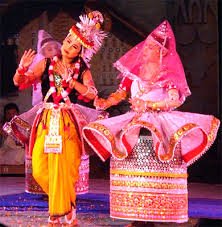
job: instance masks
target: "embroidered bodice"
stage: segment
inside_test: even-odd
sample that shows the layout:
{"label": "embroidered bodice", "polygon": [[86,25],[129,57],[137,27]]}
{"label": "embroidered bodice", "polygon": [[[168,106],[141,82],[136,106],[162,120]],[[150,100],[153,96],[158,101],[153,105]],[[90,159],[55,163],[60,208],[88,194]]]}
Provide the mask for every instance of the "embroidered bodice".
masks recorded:
{"label": "embroidered bodice", "polygon": [[168,94],[166,89],[165,87],[149,85],[145,84],[146,83],[140,80],[135,80],[132,82],[131,89],[131,97],[132,99],[135,98],[133,97],[142,99],[146,101],[151,101],[155,102],[163,100],[168,98]]}

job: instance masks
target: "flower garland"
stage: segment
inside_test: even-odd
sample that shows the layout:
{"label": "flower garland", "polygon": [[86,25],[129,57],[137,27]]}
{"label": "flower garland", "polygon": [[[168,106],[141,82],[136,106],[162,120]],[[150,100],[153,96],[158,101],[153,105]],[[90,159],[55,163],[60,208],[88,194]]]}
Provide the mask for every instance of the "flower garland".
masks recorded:
{"label": "flower garland", "polygon": [[[68,82],[71,80],[77,80],[79,75],[80,64],[80,60],[78,60],[75,64],[75,68],[73,74],[69,74],[68,78],[65,80],[64,80],[59,76],[55,74],[54,67],[55,66],[57,61],[58,61],[58,56],[54,56],[52,60],[51,61],[48,72],[49,74],[49,76],[50,88],[52,92],[53,102],[56,104],[58,104],[61,99],[64,99],[65,102],[68,98],[68,94],[69,95],[72,89],[69,85]],[[66,85],[67,86],[66,90],[65,88],[64,90],[62,85]]]}

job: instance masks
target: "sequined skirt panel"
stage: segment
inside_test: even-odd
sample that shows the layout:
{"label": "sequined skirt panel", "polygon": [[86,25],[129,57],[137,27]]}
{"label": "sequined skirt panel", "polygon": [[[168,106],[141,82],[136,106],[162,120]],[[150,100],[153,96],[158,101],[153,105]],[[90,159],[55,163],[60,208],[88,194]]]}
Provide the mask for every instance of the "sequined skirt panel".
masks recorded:
{"label": "sequined skirt panel", "polygon": [[111,158],[110,169],[110,209],[111,217],[115,218],[131,220],[147,221],[176,222],[180,223],[188,221],[188,203],[187,180],[187,168],[185,163],[181,157],[181,147],[178,143],[174,158],[169,162],[160,162],[155,155],[153,147],[153,142],[151,137],[140,136],[138,143],[134,148],[132,153],[125,160],[118,160],[114,158]]}

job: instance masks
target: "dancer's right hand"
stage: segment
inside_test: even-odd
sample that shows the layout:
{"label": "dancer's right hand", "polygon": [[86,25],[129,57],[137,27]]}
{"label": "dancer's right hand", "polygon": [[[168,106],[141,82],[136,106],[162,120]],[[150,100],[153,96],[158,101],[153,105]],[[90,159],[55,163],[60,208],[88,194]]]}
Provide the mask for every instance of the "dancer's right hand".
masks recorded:
{"label": "dancer's right hand", "polygon": [[100,98],[98,98],[98,95],[94,100],[94,106],[95,106],[97,110],[104,110],[108,108],[109,107],[106,99]]}
{"label": "dancer's right hand", "polygon": [[22,67],[27,68],[31,65],[36,54],[34,50],[30,49],[27,51],[26,49],[22,57],[21,58],[19,65],[19,67]]}

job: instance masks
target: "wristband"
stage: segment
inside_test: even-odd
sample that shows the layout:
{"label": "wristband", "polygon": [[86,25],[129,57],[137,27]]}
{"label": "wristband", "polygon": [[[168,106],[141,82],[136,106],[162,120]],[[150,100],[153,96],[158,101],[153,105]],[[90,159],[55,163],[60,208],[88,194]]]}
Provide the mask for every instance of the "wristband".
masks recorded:
{"label": "wristband", "polygon": [[21,75],[23,75],[27,72],[28,68],[29,67],[25,67],[21,65],[20,64],[17,70],[17,72]]}

